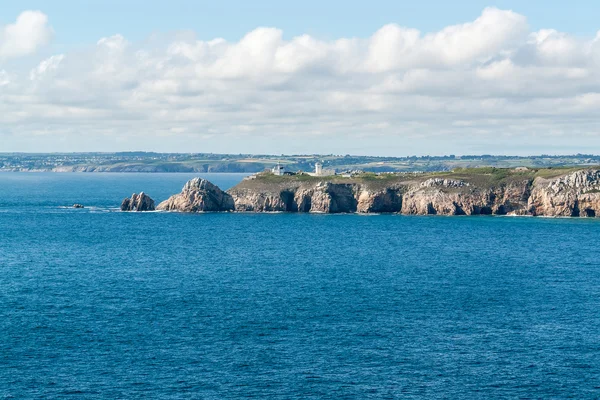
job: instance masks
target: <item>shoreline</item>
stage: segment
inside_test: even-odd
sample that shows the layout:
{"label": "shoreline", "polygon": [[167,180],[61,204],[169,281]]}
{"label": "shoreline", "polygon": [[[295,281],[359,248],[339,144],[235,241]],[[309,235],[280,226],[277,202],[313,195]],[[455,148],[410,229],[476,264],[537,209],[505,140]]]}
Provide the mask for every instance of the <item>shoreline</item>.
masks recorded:
{"label": "shoreline", "polygon": [[370,213],[335,213],[317,212],[305,213],[285,211],[208,211],[187,212],[174,210],[156,210],[140,212],[123,211],[118,206],[102,207],[91,205],[81,209],[76,209],[71,206],[48,206],[44,208],[47,210],[54,210],[58,209],[66,211],[78,212],[105,213],[117,213],[139,215],[151,214],[194,215],[241,215],[248,216],[269,215],[273,216],[278,215],[300,215],[310,217],[346,217],[350,216],[359,217],[396,217],[419,218],[468,219],[486,219],[493,218],[523,220],[559,220],[588,221],[596,223],[600,223],[600,218],[594,218],[578,216],[557,216],[535,215],[509,215],[487,214],[459,215],[433,214],[408,214],[388,212]]}
{"label": "shoreline", "polygon": [[[460,170],[443,173],[401,174],[374,174],[362,173],[350,176],[309,174],[303,173],[286,175],[267,172],[256,174],[225,191],[204,178],[196,177],[186,183],[181,191],[158,204],[155,209],[193,213],[210,211],[219,212],[274,212],[344,214],[381,214],[466,216],[477,215],[571,217],[600,218],[600,169],[503,169],[485,168]],[[142,192],[123,201],[121,209],[125,211],[145,211],[154,209],[154,201],[146,193]]]}

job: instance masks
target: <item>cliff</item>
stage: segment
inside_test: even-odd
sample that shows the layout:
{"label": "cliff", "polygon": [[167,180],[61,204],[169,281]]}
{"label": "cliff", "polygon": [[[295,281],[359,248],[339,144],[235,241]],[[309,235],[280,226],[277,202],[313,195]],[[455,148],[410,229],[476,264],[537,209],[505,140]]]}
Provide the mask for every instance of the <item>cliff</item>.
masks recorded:
{"label": "cliff", "polygon": [[536,178],[534,182],[532,192],[528,202],[529,208],[532,215],[539,215],[593,217],[600,213],[600,170],[581,170],[553,179],[548,179],[541,177]]}
{"label": "cliff", "polygon": [[268,173],[261,173],[243,181],[226,192],[204,179],[196,178],[186,183],[180,193],[159,204],[158,210],[189,212],[215,211],[328,213],[399,213],[407,215],[511,215],[600,217],[600,169],[561,168],[553,169],[509,169],[481,168],[476,169],[464,169],[440,173],[366,174],[350,177],[335,176],[317,177],[302,174],[290,176],[278,176]]}
{"label": "cliff", "polygon": [[314,177],[306,175],[280,176],[260,174],[252,179],[247,179],[228,191],[232,197],[235,211],[265,212],[274,211],[325,213],[399,213],[409,215],[477,215],[486,214],[503,215],[570,216],[593,217],[600,213],[600,169],[540,169],[536,170],[481,168],[459,170],[445,173],[421,174],[365,174],[350,178],[336,176],[326,177]]}

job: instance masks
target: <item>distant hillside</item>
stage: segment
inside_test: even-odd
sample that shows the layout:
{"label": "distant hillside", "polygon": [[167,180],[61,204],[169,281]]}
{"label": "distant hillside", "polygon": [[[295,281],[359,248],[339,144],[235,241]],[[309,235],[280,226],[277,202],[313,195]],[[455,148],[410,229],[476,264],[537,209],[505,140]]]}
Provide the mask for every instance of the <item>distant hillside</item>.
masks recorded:
{"label": "distant hillside", "polygon": [[384,157],[341,155],[265,155],[197,153],[193,154],[138,152],[123,152],[119,153],[59,153],[44,154],[22,153],[0,153],[0,171],[104,172],[200,172],[227,172],[250,173],[259,172],[279,164],[293,172],[314,170],[315,163],[320,162],[324,168],[338,171],[357,170],[368,172],[425,172],[448,171],[458,168],[492,167],[503,168],[511,168],[522,166],[533,168],[540,168],[562,166],[587,166],[600,164],[600,156],[579,154],[568,156],[556,156],[546,155],[523,157],[490,155],[399,157]]}

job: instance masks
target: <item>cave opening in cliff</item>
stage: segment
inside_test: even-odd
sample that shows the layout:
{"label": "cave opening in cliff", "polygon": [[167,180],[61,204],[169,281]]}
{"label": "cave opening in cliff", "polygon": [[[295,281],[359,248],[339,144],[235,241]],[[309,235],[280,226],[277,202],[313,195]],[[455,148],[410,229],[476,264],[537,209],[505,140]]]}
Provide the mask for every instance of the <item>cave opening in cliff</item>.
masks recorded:
{"label": "cave opening in cliff", "polygon": [[480,214],[483,215],[492,215],[493,211],[491,207],[485,206],[480,209]]}
{"label": "cave opening in cliff", "polygon": [[285,206],[285,211],[288,212],[293,212],[298,211],[297,207],[294,202],[294,193],[290,191],[283,191],[280,196],[281,199]]}

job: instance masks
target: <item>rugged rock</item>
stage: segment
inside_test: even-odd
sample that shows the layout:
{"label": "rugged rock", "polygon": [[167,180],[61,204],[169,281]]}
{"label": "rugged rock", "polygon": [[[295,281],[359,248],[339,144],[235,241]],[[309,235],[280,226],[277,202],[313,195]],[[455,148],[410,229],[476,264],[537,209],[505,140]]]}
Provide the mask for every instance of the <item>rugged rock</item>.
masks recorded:
{"label": "rugged rock", "polygon": [[186,183],[180,193],[171,197],[167,200],[160,203],[157,208],[159,210],[171,211],[190,212],[230,211],[234,210],[234,204],[232,196],[225,192],[215,185],[205,179],[199,178],[194,178]]}
{"label": "rugged rock", "polygon": [[357,211],[356,186],[351,184],[339,184],[328,182],[318,182],[314,184],[299,184],[295,186],[279,188],[279,190],[254,190],[245,188],[230,190],[234,201],[236,211],[271,212],[276,211],[326,213],[353,213]]}
{"label": "rugged rock", "polygon": [[600,213],[600,170],[581,170],[553,179],[536,178],[528,203],[530,211],[533,215],[550,216],[571,216],[594,217]]}
{"label": "rugged rock", "polygon": [[275,193],[263,192],[256,192],[249,190],[243,190],[232,194],[236,211],[259,212],[271,212],[296,211],[292,209],[288,209],[289,199],[286,192]]}
{"label": "rugged rock", "polygon": [[436,187],[457,188],[467,186],[469,186],[469,184],[461,180],[457,180],[437,178],[432,178],[425,181],[420,184],[421,187]]}
{"label": "rugged rock", "polygon": [[[404,196],[403,201],[402,213],[410,215],[483,215],[493,214],[500,215],[523,215],[527,213],[527,203],[530,187],[530,180],[525,180],[520,182],[514,182],[510,184],[487,188],[468,188],[469,184],[458,185],[453,183],[449,185],[445,184],[441,186],[422,185],[410,188]],[[456,188],[464,188],[457,191]]]}
{"label": "rugged rock", "polygon": [[351,184],[337,184],[329,182],[318,182],[314,187],[303,187],[294,194],[294,203],[291,208],[301,212],[324,213],[353,213],[357,211],[356,187]]}
{"label": "rugged rock", "polygon": [[396,213],[401,211],[403,200],[401,189],[392,187],[377,190],[361,187],[357,200],[357,212],[362,213]]}
{"label": "rugged rock", "polygon": [[400,213],[412,215],[445,215],[510,214],[526,214],[529,189],[529,181],[519,182],[494,188],[484,189],[475,188],[467,182],[437,178],[418,182],[374,186],[366,182],[353,181],[348,183],[321,182],[313,183],[303,183],[296,186],[251,188],[244,187],[231,189],[237,211],[280,211],[326,213]]}
{"label": "rugged rock", "polygon": [[81,204],[77,203],[75,204],[73,204],[73,208],[80,209],[84,208],[85,207]]}
{"label": "rugged rock", "polygon": [[138,194],[132,194],[131,198],[125,198],[122,203],[120,207],[121,211],[136,211],[140,212],[145,211],[155,211],[155,201],[143,192]]}
{"label": "rugged rock", "polygon": [[512,170],[490,169],[482,171],[468,170],[443,175],[413,174],[381,176],[367,175],[347,178],[335,177],[327,181],[313,177],[277,177],[266,174],[245,180],[225,193],[208,181],[198,178],[188,182],[181,193],[160,204],[158,209],[190,212],[205,211],[296,212],[325,213],[400,213],[410,215],[523,215],[600,217],[600,170]]}

